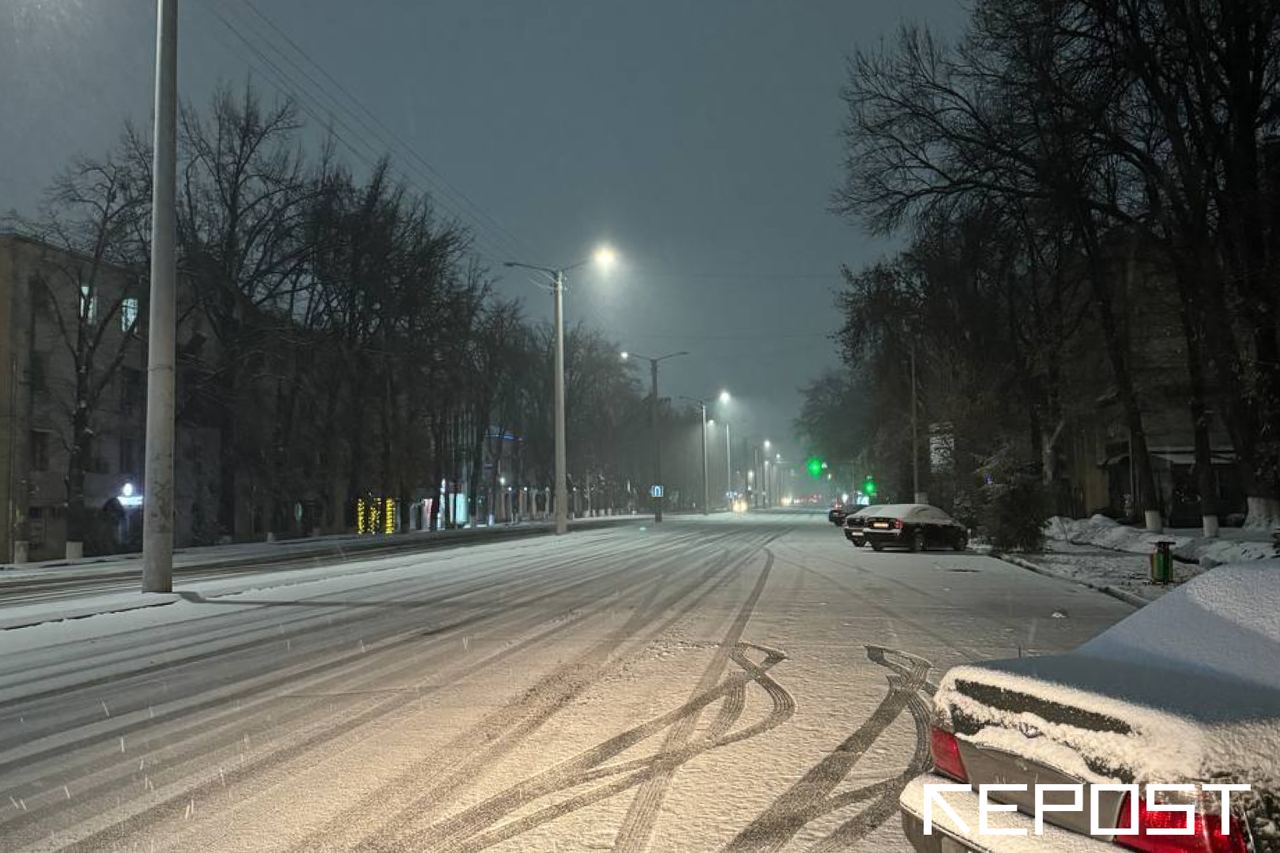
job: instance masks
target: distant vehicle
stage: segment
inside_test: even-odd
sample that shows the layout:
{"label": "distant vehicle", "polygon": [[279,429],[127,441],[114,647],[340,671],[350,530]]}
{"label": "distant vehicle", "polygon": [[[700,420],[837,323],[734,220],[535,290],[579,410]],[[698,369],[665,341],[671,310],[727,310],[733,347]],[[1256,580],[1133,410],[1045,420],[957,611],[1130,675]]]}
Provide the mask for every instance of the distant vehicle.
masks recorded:
{"label": "distant vehicle", "polygon": [[965,527],[938,508],[924,504],[896,504],[879,506],[875,513],[866,515],[863,526],[863,534],[874,550],[879,551],[886,547],[903,547],[914,552],[941,547],[964,551],[968,543],[968,534]]}
{"label": "distant vehicle", "polygon": [[[1133,850],[1155,853],[1269,853],[1280,848],[1280,640],[1280,560],[1222,566],[1189,581],[1069,653],[961,665],[946,672],[934,698],[935,721],[929,736],[934,769],[908,783],[899,800],[904,832],[917,851],[1045,850],[1078,853]],[[932,801],[932,834],[924,834],[925,796],[929,783],[970,786],[942,796],[952,815]],[[1041,788],[1041,805],[1072,805],[1066,812],[1042,808],[1043,836],[1036,829],[1036,784],[1079,786],[1080,798]],[[987,793],[987,811],[1000,815],[996,827],[1027,836],[1019,839],[981,833],[982,786],[995,784]],[[1223,833],[1222,795],[1212,785],[1249,785],[1250,791],[1231,791]],[[1129,834],[1108,832],[1113,828],[1136,830]]]}
{"label": "distant vehicle", "polygon": [[846,516],[843,527],[845,538],[857,547],[862,547],[867,543],[863,531],[863,527],[870,516],[875,514],[882,509],[883,505],[871,505],[869,506],[861,507]]}
{"label": "distant vehicle", "polygon": [[846,508],[844,504],[838,501],[833,504],[828,513],[828,521],[838,526],[843,525],[846,515]]}

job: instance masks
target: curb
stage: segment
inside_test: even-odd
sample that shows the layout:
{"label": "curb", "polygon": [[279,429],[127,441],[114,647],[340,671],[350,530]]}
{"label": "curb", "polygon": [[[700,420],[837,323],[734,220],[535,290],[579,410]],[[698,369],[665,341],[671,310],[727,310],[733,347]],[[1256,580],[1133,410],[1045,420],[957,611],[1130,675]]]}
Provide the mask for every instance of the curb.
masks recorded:
{"label": "curb", "polygon": [[154,600],[134,603],[123,603],[117,606],[111,606],[104,609],[87,607],[43,614],[35,614],[10,620],[0,619],[0,632],[14,630],[47,624],[79,620],[95,616],[121,613],[170,605],[182,599],[180,595],[168,594]]}
{"label": "curb", "polygon": [[[231,555],[220,558],[211,553],[204,561],[175,565],[174,574],[203,570],[277,566],[283,563],[310,561],[318,558],[359,559],[366,555],[370,558],[491,542],[554,534],[554,525],[548,522],[539,522],[526,525],[497,526],[472,530],[453,530],[428,533],[420,532],[362,539],[353,536],[310,543],[305,539],[283,540],[274,544],[281,546],[279,553],[248,556]],[[92,557],[74,562],[59,561],[34,564],[1,564],[0,570],[29,570],[33,567],[39,572],[56,569],[92,568],[103,563],[119,563],[125,559],[140,559],[140,553],[102,557]],[[648,516],[625,515],[569,520],[569,531],[614,527],[644,521]]]}
{"label": "curb", "polygon": [[1140,608],[1150,604],[1150,600],[1113,586],[1095,583],[1082,579],[1056,573],[1023,558],[1015,556],[991,551],[990,556],[1039,574],[1080,585],[1108,595],[1136,608]]}

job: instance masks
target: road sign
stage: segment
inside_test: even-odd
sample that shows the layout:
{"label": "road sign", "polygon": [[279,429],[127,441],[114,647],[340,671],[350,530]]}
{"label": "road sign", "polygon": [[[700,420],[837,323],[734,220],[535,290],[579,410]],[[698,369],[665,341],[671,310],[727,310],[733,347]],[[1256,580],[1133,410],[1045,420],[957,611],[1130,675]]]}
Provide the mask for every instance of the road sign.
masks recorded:
{"label": "road sign", "polygon": [[654,498],[662,498],[664,495],[664,486],[656,484],[651,487],[650,495]]}

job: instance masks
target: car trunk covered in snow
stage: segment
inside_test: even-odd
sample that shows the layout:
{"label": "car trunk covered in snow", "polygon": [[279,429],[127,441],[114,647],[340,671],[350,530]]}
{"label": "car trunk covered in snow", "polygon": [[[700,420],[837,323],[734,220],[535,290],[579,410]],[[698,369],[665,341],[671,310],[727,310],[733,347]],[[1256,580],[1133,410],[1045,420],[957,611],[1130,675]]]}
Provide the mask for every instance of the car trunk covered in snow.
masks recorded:
{"label": "car trunk covered in snow", "polygon": [[1250,798],[1250,822],[1256,837],[1275,837],[1276,797],[1280,785],[1280,560],[1224,566],[1202,575],[1067,654],[999,661],[957,667],[947,672],[936,698],[943,724],[955,732],[973,785],[1001,780],[1048,781],[1057,777],[1086,782],[1181,783],[1233,782],[1251,784],[1257,796]]}

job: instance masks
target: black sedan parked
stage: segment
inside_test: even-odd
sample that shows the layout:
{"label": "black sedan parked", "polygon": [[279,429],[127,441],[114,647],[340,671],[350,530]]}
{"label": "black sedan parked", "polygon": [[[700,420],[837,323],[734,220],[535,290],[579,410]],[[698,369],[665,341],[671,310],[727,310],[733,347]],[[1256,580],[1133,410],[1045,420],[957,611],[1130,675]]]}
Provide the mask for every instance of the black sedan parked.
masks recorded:
{"label": "black sedan parked", "polygon": [[868,518],[883,509],[883,505],[872,505],[860,508],[856,511],[847,515],[844,522],[844,534],[847,540],[857,547],[863,547],[866,543],[863,529]]}
{"label": "black sedan parked", "polygon": [[968,543],[968,534],[965,527],[938,508],[924,504],[898,504],[878,507],[875,513],[865,516],[863,534],[874,550],[879,551],[888,546],[903,547],[913,552],[940,547],[964,550]]}
{"label": "black sedan parked", "polygon": [[843,503],[836,501],[828,512],[828,521],[837,526],[843,526],[848,508]]}

